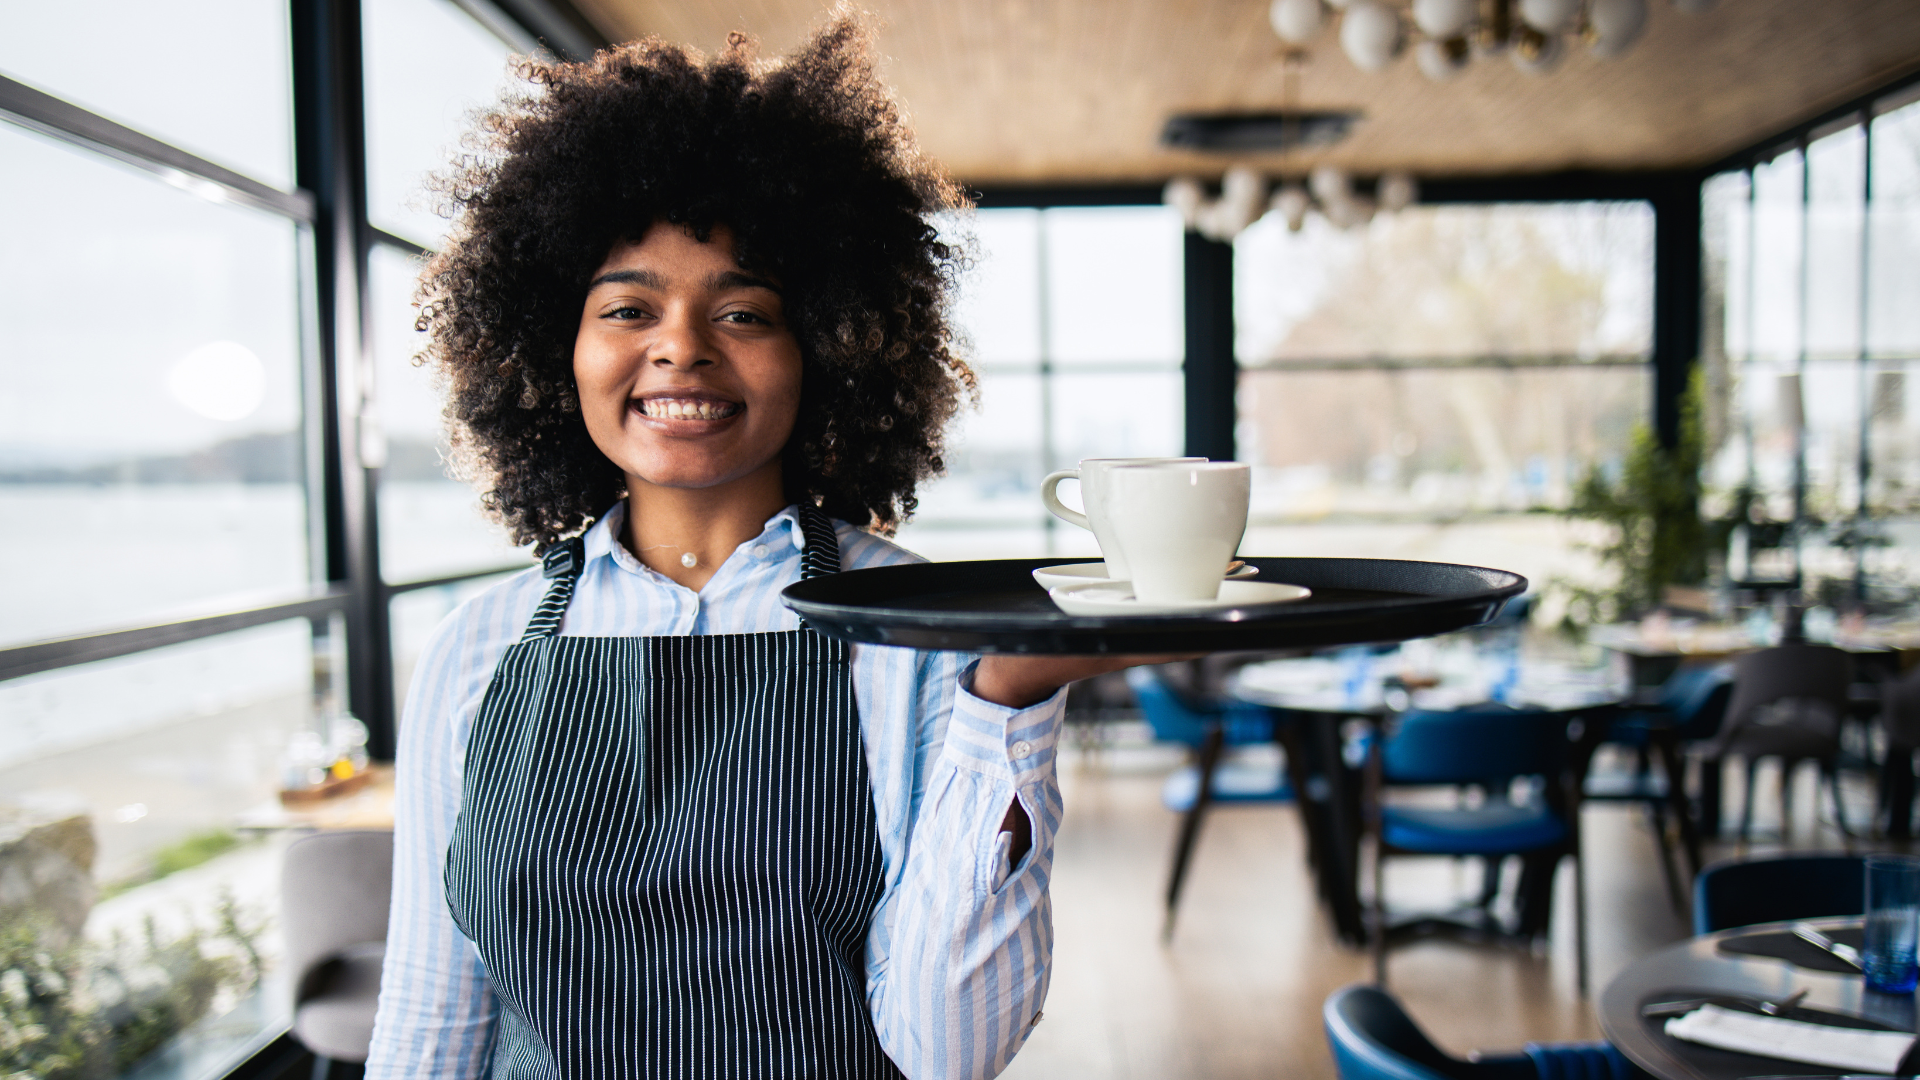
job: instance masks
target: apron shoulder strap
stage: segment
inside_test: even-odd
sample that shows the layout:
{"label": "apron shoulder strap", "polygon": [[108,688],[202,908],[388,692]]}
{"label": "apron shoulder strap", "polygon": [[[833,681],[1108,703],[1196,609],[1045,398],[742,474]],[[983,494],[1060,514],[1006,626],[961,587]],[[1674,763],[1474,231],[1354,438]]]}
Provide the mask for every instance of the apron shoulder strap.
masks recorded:
{"label": "apron shoulder strap", "polygon": [[804,501],[798,504],[797,518],[806,544],[803,556],[802,579],[807,580],[821,576],[840,572],[840,552],[833,522],[824,511],[810,503]]}
{"label": "apron shoulder strap", "polygon": [[569,602],[584,562],[584,538],[576,536],[549,549],[542,559],[543,575],[553,582],[527,626],[522,641],[528,641],[556,634]]}

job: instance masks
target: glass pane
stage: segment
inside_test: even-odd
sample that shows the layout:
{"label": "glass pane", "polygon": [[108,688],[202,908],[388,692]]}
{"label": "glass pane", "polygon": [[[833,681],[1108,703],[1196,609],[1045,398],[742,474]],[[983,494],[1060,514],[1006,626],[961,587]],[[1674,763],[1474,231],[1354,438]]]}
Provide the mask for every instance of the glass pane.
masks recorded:
{"label": "glass pane", "polygon": [[1807,298],[1807,350],[1811,356],[1854,357],[1859,354],[1862,311],[1860,289],[1865,196],[1866,144],[1864,129],[1855,126],[1816,141],[1808,147]]}
{"label": "glass pane", "polygon": [[1868,383],[1870,460],[1869,503],[1875,515],[1920,515],[1920,362],[1878,362],[1871,370]]}
{"label": "glass pane", "polygon": [[439,245],[448,222],[436,214],[422,183],[430,173],[445,169],[459,149],[459,138],[470,127],[469,112],[496,102],[508,81],[508,46],[448,0],[383,0],[363,6],[369,218],[374,225],[428,247]]}
{"label": "glass pane", "polygon": [[1418,207],[1377,217],[1366,227],[1340,231],[1315,214],[1298,234],[1289,231],[1280,215],[1270,213],[1235,240],[1236,353],[1245,365],[1367,357],[1642,356],[1648,352],[1651,332],[1652,212],[1644,203],[1575,203],[1569,204]]}
{"label": "glass pane", "polygon": [[[1707,329],[1709,355],[1721,350],[1726,356],[1745,358],[1751,348],[1751,277],[1750,178],[1745,171],[1714,175],[1703,186],[1704,299],[1703,320]],[[1713,348],[1717,329],[1719,350]]]}
{"label": "glass pane", "polygon": [[156,618],[182,607],[253,592],[297,590],[308,582],[307,530],[302,483],[295,226],[282,218],[197,198],[82,152],[0,123],[0,198],[9,242],[0,249],[0,520],[36,526],[7,529],[0,550],[0,642],[12,643]]}
{"label": "glass pane", "polygon": [[1009,557],[1046,554],[1048,516],[1039,498],[1039,483],[1043,476],[1041,378],[1034,373],[988,373],[981,377],[981,408],[963,413],[950,438],[946,458],[950,473],[921,486],[919,509],[912,522],[901,530],[899,543],[928,557],[943,559]]}
{"label": "glass pane", "polygon": [[1859,502],[1858,465],[1861,406],[1861,370],[1857,360],[1822,360],[1809,362],[1802,376],[1806,426],[1805,438],[1806,496],[1807,511],[1815,518],[1832,522],[1852,517]]}
{"label": "glass pane", "polygon": [[86,3],[8,3],[5,33],[0,33],[0,71],[190,152],[283,189],[292,187],[291,84],[286,4],[256,0],[194,0],[189,18],[181,6],[140,0],[90,0]]}
{"label": "glass pane", "polygon": [[1754,168],[1753,347],[1754,356],[1779,359],[1799,356],[1802,345],[1802,280],[1803,214],[1802,191],[1803,171],[1801,155],[1796,151]]}
{"label": "glass pane", "polygon": [[1644,422],[1649,389],[1643,364],[1511,370],[1435,369],[1310,372],[1253,371],[1242,374],[1239,390],[1241,458],[1255,464],[1254,519],[1275,525],[1348,514],[1437,516],[1472,511],[1560,508],[1567,505],[1575,482],[1593,466],[1616,467],[1624,457],[1632,427]]}
{"label": "glass pane", "polygon": [[1184,452],[1184,387],[1182,374],[1177,370],[1157,373],[1055,374],[1050,391],[1052,416],[1053,468],[1070,468],[1082,457],[1175,456]]}
{"label": "glass pane", "polygon": [[962,276],[955,307],[955,318],[966,339],[965,357],[972,363],[985,366],[1037,364],[1040,360],[1039,213],[1030,209],[980,210],[971,217],[942,222],[953,238],[970,247],[974,263]]}
{"label": "glass pane", "polygon": [[1875,355],[1902,358],[1920,356],[1920,305],[1913,301],[1920,293],[1920,104],[1912,104],[1872,120],[1872,202],[1869,213],[1869,285],[1868,346]]}
{"label": "glass pane", "polygon": [[1061,366],[1121,362],[1180,363],[1184,355],[1183,228],[1178,213],[1166,207],[1099,207],[1046,210],[1045,215],[1045,252],[1050,359]]}
{"label": "glass pane", "polygon": [[442,421],[443,396],[430,369],[412,362],[426,346],[425,335],[412,328],[417,314],[411,300],[418,265],[411,257],[386,246],[376,246],[371,254],[372,314],[376,325],[375,348],[376,399],[388,444],[388,459],[379,481],[379,520],[382,575],[395,583],[526,562],[530,552],[512,547],[503,528],[483,516],[476,491],[447,475],[449,448]]}
{"label": "glass pane", "polygon": [[[10,945],[9,961],[24,967],[52,962],[13,947],[18,934],[74,959],[83,977],[44,1001],[41,1022],[64,1020],[90,1032],[115,1054],[134,1061],[188,1029],[162,1056],[188,1076],[214,1076],[287,1022],[291,988],[282,969],[279,906],[280,856],[289,833],[277,826],[282,769],[296,732],[311,731],[313,635],[307,620],[296,620],[132,656],[0,683],[0,803],[9,807],[8,827],[42,838],[39,845],[8,844],[8,879],[30,869],[41,886],[23,899],[11,892],[0,919]],[[77,1075],[50,1067],[58,1038],[29,1038],[9,1046],[8,1061],[24,1075]],[[125,992],[108,968],[115,961],[142,973],[122,1008],[87,1008],[89,995],[112,1001]],[[222,928],[222,909],[230,903],[240,932]],[[172,945],[170,957],[154,957],[147,926],[162,946]],[[32,867],[21,865],[27,850],[39,852]],[[264,972],[247,955],[258,953]]]}

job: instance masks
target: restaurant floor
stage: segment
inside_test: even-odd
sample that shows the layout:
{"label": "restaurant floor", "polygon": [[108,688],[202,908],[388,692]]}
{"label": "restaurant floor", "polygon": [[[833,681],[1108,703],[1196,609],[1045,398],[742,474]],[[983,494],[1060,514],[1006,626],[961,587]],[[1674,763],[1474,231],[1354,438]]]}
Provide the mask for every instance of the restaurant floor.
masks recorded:
{"label": "restaurant floor", "polygon": [[[1290,805],[1230,807],[1211,815],[1198,844],[1172,944],[1161,942],[1162,894],[1177,818],[1160,803],[1162,781],[1182,761],[1179,751],[1149,744],[1135,725],[1118,725],[1094,745],[1066,749],[1060,763],[1067,813],[1057,842],[1054,884],[1055,966],[1043,1020],[1004,1076],[1015,1078],[1331,1079],[1336,1074],[1321,1027],[1321,1004],[1333,990],[1369,978],[1368,956],[1337,943],[1313,893],[1297,813]],[[1571,867],[1560,873],[1552,943],[1536,955],[1434,940],[1404,946],[1389,955],[1389,988],[1435,1040],[1452,1053],[1517,1048],[1527,1041],[1599,1038],[1590,1003],[1577,996],[1573,958]],[[1593,991],[1634,958],[1687,935],[1688,924],[1665,893],[1652,831],[1639,807],[1591,803],[1585,812]],[[1392,905],[1435,909],[1477,890],[1478,871],[1447,859],[1390,863],[1387,890]],[[1813,812],[1811,782],[1796,784],[1791,848],[1838,847],[1840,837]],[[1756,833],[1755,853],[1780,847],[1775,782],[1763,770]],[[1848,791],[1851,819],[1863,820],[1870,791]]]}

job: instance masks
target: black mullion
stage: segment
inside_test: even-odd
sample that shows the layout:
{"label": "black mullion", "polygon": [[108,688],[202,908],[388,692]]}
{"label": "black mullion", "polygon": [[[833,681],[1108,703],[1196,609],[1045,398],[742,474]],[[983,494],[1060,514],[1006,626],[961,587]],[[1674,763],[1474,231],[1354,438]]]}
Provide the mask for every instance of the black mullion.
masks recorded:
{"label": "black mullion", "polygon": [[312,196],[305,191],[286,192],[180,149],[144,133],[88,111],[25,84],[0,75],[0,115],[18,125],[145,170],[174,185],[302,221],[312,221],[316,210]]}
{"label": "black mullion", "polygon": [[315,258],[320,399],[317,403],[324,447],[324,503],[327,580],[347,588],[348,707],[370,728],[369,750],[378,760],[391,758],[395,728],[389,617],[380,578],[376,508],[378,474],[361,462],[362,417],[370,410],[369,377],[368,257],[372,239],[365,218],[365,136],[360,14],[358,0],[292,0],[297,172],[301,186],[313,192],[317,203]]}

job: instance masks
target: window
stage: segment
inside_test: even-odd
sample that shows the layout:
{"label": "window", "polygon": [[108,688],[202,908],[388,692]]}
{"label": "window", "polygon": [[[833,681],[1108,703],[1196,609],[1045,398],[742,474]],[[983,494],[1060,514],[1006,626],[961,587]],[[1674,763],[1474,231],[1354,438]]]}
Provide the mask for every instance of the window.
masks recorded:
{"label": "window", "polygon": [[1920,456],[1907,373],[1920,355],[1920,326],[1911,303],[1920,245],[1920,105],[1895,100],[1742,170],[1715,176],[1705,188],[1709,387],[1710,513],[1741,518],[1729,571],[1736,580],[1798,579],[1823,602],[1876,606],[1909,598],[1920,577],[1911,552],[1920,531],[1920,492],[1914,463]]}
{"label": "window", "polygon": [[448,225],[422,184],[430,174],[446,169],[469,125],[469,113],[496,100],[507,83],[509,46],[449,0],[383,0],[362,6],[364,49],[369,219],[376,226],[420,245],[437,246]]}
{"label": "window", "polygon": [[[291,35],[288,5],[204,0],[187,20],[171,7],[109,0],[105,6],[21,8],[0,43],[10,102],[50,92],[94,114],[32,130],[0,112],[0,212],[8,242],[0,248],[0,519],[9,522],[0,606],[0,877],[36,886],[0,897],[0,971],[79,975],[25,1016],[15,994],[0,994],[6,1065],[37,1076],[74,1035],[102,1062],[97,1074],[192,1079],[221,1075],[287,1026],[292,991],[279,964],[280,857],[291,832],[280,793],[367,763],[350,704],[391,735],[384,689],[350,683],[391,663],[403,680],[425,635],[446,609],[525,557],[478,517],[472,492],[444,478],[438,401],[426,372],[412,366],[414,246],[396,233],[434,242],[442,224],[406,205],[473,105],[496,95],[509,47],[489,29],[443,0],[394,0],[365,5],[374,194],[370,340],[339,342],[336,387],[318,330],[337,325],[318,284],[326,244],[313,234],[315,193],[293,190],[293,50],[318,66],[317,43]],[[376,431],[340,448],[327,391],[352,399],[360,349],[371,352],[386,461]],[[362,490],[377,505],[388,586],[352,568]],[[356,616],[347,596],[392,598],[390,626]],[[154,151],[144,135],[185,153]]]}
{"label": "window", "polygon": [[[1182,227],[1177,214],[1162,207],[1101,207],[1097,208],[989,209],[947,223],[955,238],[972,242],[976,266],[965,279],[955,315],[967,342],[963,352],[980,378],[980,408],[966,413],[948,442],[948,475],[922,486],[918,515],[901,532],[900,543],[933,559],[1098,554],[1090,534],[1052,518],[1040,503],[1039,484],[1047,473],[1095,456],[1162,456],[1182,453],[1183,384]],[[1062,498],[1073,499],[1071,482]]]}
{"label": "window", "polygon": [[1238,237],[1235,253],[1236,350],[1240,364],[1239,455],[1256,466],[1253,514],[1244,550],[1276,554],[1346,554],[1481,563],[1513,568],[1538,583],[1581,573],[1585,558],[1558,517],[1529,511],[1564,509],[1579,478],[1594,467],[1617,466],[1649,402],[1652,210],[1640,202],[1415,207],[1344,232],[1315,216],[1296,234],[1272,213]]}
{"label": "window", "polygon": [[273,186],[288,190],[293,186],[291,69],[286,5],[252,0],[195,0],[189,19],[179,6],[138,0],[90,0],[85,4],[25,3],[8,5],[5,33],[0,33],[0,72]]}
{"label": "window", "polygon": [[0,205],[34,209],[7,215],[8,242],[0,252],[0,516],[39,527],[7,530],[5,568],[0,570],[0,644],[49,638],[166,616],[183,609],[257,593],[298,591],[309,581],[308,523],[304,496],[296,225],[274,215],[208,201],[106,160],[0,122]]}

